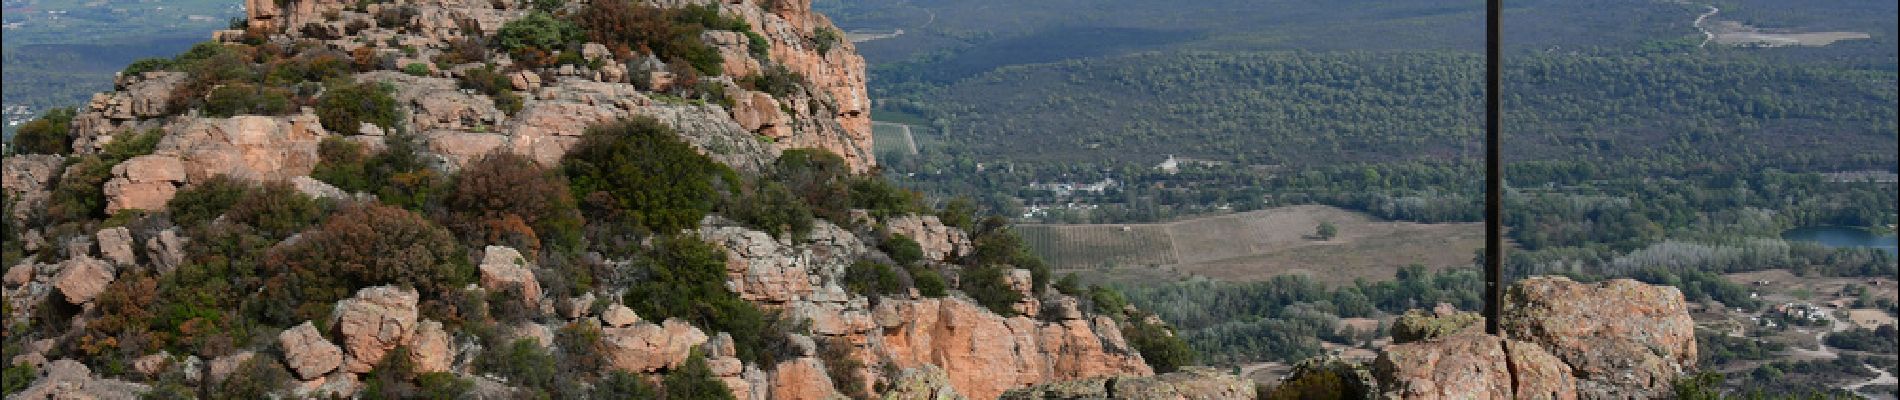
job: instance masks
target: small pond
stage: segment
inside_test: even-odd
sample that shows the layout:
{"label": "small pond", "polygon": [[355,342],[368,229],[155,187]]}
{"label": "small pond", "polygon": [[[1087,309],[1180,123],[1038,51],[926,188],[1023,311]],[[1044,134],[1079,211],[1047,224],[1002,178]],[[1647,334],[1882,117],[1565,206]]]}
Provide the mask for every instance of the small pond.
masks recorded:
{"label": "small pond", "polygon": [[1797,228],[1786,231],[1782,235],[1784,239],[1816,242],[1829,247],[1869,247],[1883,249],[1891,253],[1900,251],[1900,245],[1896,245],[1896,236],[1891,234],[1885,235],[1877,235],[1861,228],[1830,226]]}

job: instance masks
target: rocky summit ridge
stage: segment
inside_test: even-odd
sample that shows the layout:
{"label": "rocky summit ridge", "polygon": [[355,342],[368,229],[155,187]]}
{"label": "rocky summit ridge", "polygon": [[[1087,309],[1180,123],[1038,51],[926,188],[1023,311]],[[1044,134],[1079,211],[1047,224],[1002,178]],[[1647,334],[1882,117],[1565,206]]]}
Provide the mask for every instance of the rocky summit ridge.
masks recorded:
{"label": "rocky summit ridge", "polygon": [[[756,399],[1243,398],[1329,393],[1408,398],[1619,398],[1660,396],[1674,376],[1694,367],[1694,341],[1679,292],[1626,281],[1588,284],[1534,277],[1513,286],[1507,339],[1447,328],[1385,349],[1373,365],[1314,361],[1272,392],[1219,370],[1191,367],[1158,375],[1142,345],[1178,339],[1160,320],[1134,307],[1107,308],[1087,294],[1060,291],[1003,227],[953,212],[903,206],[908,195],[859,180],[875,172],[864,60],[809,0],[649,0],[632,2],[247,0],[245,22],[174,60],[142,61],[56,127],[57,143],[4,159],[7,237],[4,304],[7,329],[8,399],[182,397],[440,397],[502,399],[558,393],[559,398],[679,397]],[[614,207],[609,187],[578,199],[556,200],[544,176],[507,173],[561,169],[598,126],[634,119],[656,123],[697,155],[716,163],[722,189],[739,194],[669,232],[597,233],[657,216],[568,215]],[[674,278],[669,268],[709,263],[713,273],[669,282],[672,287],[712,283],[704,301],[674,311],[636,293],[640,284]],[[424,164],[392,174],[365,166],[363,158],[407,152]],[[568,30],[549,15],[620,30],[616,41]],[[507,210],[463,220],[465,210],[439,209],[443,197]],[[455,187],[487,188],[484,197],[430,190],[432,176],[452,176]],[[345,181],[372,175],[401,187],[371,192]],[[558,248],[573,230],[601,243],[582,251]],[[751,310],[772,315],[769,326],[733,325]],[[772,186],[821,187],[814,194]],[[756,207],[804,203],[811,209]]]}

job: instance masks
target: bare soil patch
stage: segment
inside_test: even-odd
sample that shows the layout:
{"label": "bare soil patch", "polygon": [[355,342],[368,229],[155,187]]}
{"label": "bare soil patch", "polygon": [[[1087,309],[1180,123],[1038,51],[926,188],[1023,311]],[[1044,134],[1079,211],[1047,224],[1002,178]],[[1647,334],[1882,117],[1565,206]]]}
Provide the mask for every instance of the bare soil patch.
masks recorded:
{"label": "bare soil patch", "polygon": [[[1288,274],[1307,275],[1329,283],[1351,283],[1354,279],[1389,280],[1398,267],[1419,263],[1433,269],[1470,265],[1484,238],[1481,223],[1427,224],[1376,220],[1360,213],[1327,206],[1305,205],[1199,218],[1159,224],[1100,225],[1022,225],[1017,227],[1033,249],[1059,270],[1088,270],[1101,273],[1094,277],[1121,281],[1195,275],[1230,281],[1255,281]],[[1338,235],[1325,241],[1313,236],[1320,222],[1330,222],[1338,228]]]}

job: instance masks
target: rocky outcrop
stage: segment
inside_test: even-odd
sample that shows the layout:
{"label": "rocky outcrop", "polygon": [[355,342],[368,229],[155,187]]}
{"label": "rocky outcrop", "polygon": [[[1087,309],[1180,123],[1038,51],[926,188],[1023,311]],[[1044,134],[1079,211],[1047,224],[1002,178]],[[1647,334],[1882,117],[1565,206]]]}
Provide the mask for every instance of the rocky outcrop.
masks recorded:
{"label": "rocky outcrop", "polygon": [[158,126],[145,122],[154,120],[173,112],[171,102],[179,87],[188,81],[187,73],[172,71],[151,71],[138,76],[120,76],[117,85],[117,91],[95,94],[88,104],[75,117],[72,123],[73,150],[80,154],[89,154],[100,150],[117,136],[128,133],[138,133]]}
{"label": "rocky outcrop", "polygon": [[419,297],[417,291],[389,286],[379,286],[359,290],[354,297],[338,302],[330,325],[334,327],[346,353],[342,366],[343,370],[355,373],[366,373],[389,352],[399,346],[409,344],[416,332],[418,314],[417,305]]}
{"label": "rocky outcrop", "polygon": [[844,302],[849,296],[837,282],[847,266],[870,250],[849,231],[819,220],[804,244],[792,244],[789,239],[779,240],[764,232],[729,225],[710,218],[698,231],[699,237],[727,251],[728,286],[745,300],[780,306],[799,301],[826,303]]}
{"label": "rocky outcrop", "polygon": [[109,214],[127,209],[162,210],[178,189],[178,184],[185,180],[184,165],[177,157],[166,155],[148,155],[131,158],[112,167],[113,178],[104,185],[103,191],[107,199],[106,209]]}
{"label": "rocky outcrop", "polygon": [[1569,368],[1534,344],[1506,340],[1484,334],[1461,334],[1429,342],[1401,344],[1386,347],[1373,368],[1385,395],[1410,399],[1576,399],[1576,389]]}
{"label": "rocky outcrop", "polygon": [[525,258],[514,249],[507,246],[486,246],[482,263],[479,267],[481,287],[491,292],[501,292],[508,289],[515,289],[522,296],[520,300],[525,307],[538,307],[542,294],[542,290]]}
{"label": "rocky outcrop", "polygon": [[639,317],[632,309],[620,304],[611,304],[601,313],[601,321],[605,327],[619,328],[631,325],[640,321]]}
{"label": "rocky outcrop", "polygon": [[335,370],[343,361],[342,350],[324,338],[311,322],[308,321],[291,329],[283,331],[279,336],[279,345],[291,370],[304,380],[316,379]]}
{"label": "rocky outcrop", "polygon": [[[722,11],[741,16],[768,41],[770,60],[809,80],[816,93],[801,94],[824,102],[822,109],[809,109],[800,98],[778,99],[804,109],[794,115],[820,115],[824,121],[808,120],[779,142],[782,148],[822,148],[841,155],[854,172],[868,171],[877,164],[871,152],[870,102],[866,85],[866,62],[832,22],[821,14],[812,11],[810,0],[771,1],[750,0],[734,2],[722,2]],[[828,30],[836,38],[820,44],[820,30]]]}
{"label": "rocky outcrop", "polygon": [[820,400],[841,397],[830,378],[822,361],[812,357],[802,357],[782,362],[775,366],[771,376],[773,384],[771,388],[771,399],[800,400]]}
{"label": "rocky outcrop", "polygon": [[24,221],[30,213],[44,208],[46,199],[50,196],[50,189],[64,167],[62,157],[54,155],[30,155],[10,155],[0,162],[0,190],[4,190],[6,197],[17,202],[12,215],[4,216]]}
{"label": "rocky outcrop", "polygon": [[999,399],[1020,400],[1063,399],[1138,399],[1151,400],[1174,399],[1189,400],[1254,399],[1256,395],[1253,382],[1212,368],[1188,367],[1181,371],[1146,377],[1099,378],[1039,385],[1027,388],[1012,390],[1001,395]]}
{"label": "rocky outcrop", "polygon": [[114,166],[111,179],[103,187],[109,213],[127,209],[162,210],[180,187],[221,175],[253,180],[281,181],[308,175],[318,161],[318,142],[329,134],[321,128],[312,113],[287,117],[239,116],[228,118],[206,118],[180,117],[165,125],[166,136],[161,139],[154,154],[135,157]]}
{"label": "rocky outcrop", "polygon": [[52,279],[52,284],[70,304],[81,304],[89,302],[103,291],[115,278],[114,269],[103,261],[83,256],[63,261],[59,266],[59,271]]}
{"label": "rocky outcrop", "polygon": [[183,163],[186,184],[194,184],[219,175],[262,181],[280,181],[299,176],[307,176],[318,161],[317,152],[319,142],[331,133],[323,130],[313,112],[285,117],[239,116],[228,118],[185,118],[166,126],[167,135],[160,142],[155,154],[175,157]]}
{"label": "rocky outcrop", "polygon": [[659,324],[641,322],[625,328],[603,328],[601,338],[607,364],[614,368],[637,373],[645,373],[674,368],[682,364],[691,354],[692,350],[708,341],[708,336],[702,331],[681,320],[669,319]]}
{"label": "rocky outcrop", "polygon": [[166,229],[148,238],[145,243],[147,258],[160,274],[169,273],[184,262],[184,240],[177,234],[176,229]]}
{"label": "rocky outcrop", "polygon": [[1697,352],[1693,323],[1681,292],[1673,287],[1650,285],[1628,279],[1619,279],[1593,284],[1579,283],[1563,277],[1532,277],[1514,284],[1506,295],[1506,307],[1500,326],[1514,339],[1537,344],[1573,368],[1580,398],[1651,398],[1666,395],[1673,379],[1694,368]]}
{"label": "rocky outcrop", "polygon": [[878,315],[890,313],[894,318],[877,318],[881,322],[896,322],[876,333],[877,349],[902,369],[929,364],[948,370],[950,383],[960,392],[976,398],[992,398],[1009,389],[1047,382],[1122,375],[1149,375],[1153,373],[1134,349],[1121,340],[1119,326],[1107,317],[1057,322],[1042,322],[1026,317],[1004,318],[966,300],[947,298],[910,301],[891,301],[879,305]]}
{"label": "rocky outcrop", "polygon": [[67,358],[47,363],[44,367],[45,373],[20,392],[7,395],[9,399],[62,399],[135,400],[151,389],[147,385],[97,377],[93,376],[89,368],[78,362]]}
{"label": "rocky outcrop", "polygon": [[907,215],[893,218],[885,223],[885,227],[895,234],[901,234],[917,242],[923,251],[926,260],[949,261],[967,254],[971,251],[972,243],[966,233],[959,229],[944,225],[935,215]]}
{"label": "rocky outcrop", "polygon": [[134,241],[129,229],[122,227],[113,227],[96,231],[95,236],[101,257],[119,267],[129,267],[138,265],[138,259],[134,249]]}
{"label": "rocky outcrop", "polygon": [[440,322],[432,320],[424,320],[419,323],[411,350],[414,371],[418,373],[443,372],[449,371],[455,359],[454,344],[451,337]]}
{"label": "rocky outcrop", "polygon": [[1695,353],[1694,326],[1679,290],[1622,279],[1587,285],[1559,277],[1534,277],[1520,281],[1508,289],[1501,326],[1509,338],[1500,338],[1456,325],[1472,322],[1453,313],[1440,317],[1413,314],[1410,324],[1425,327],[1404,329],[1419,340],[1385,347],[1373,366],[1381,390],[1387,397],[1429,399],[1522,398],[1561,399],[1610,399],[1667,397],[1673,380],[1694,367]]}

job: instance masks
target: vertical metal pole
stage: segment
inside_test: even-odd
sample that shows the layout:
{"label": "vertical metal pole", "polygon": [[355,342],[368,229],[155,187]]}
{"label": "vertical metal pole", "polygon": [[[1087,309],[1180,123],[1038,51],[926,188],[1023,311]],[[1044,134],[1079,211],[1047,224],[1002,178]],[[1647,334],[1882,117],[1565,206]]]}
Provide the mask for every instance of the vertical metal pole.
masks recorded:
{"label": "vertical metal pole", "polygon": [[1486,287],[1484,312],[1486,332],[1493,335],[1501,334],[1499,323],[1502,308],[1503,252],[1501,236],[1501,190],[1502,186],[1500,89],[1501,83],[1501,18],[1502,0],[1487,0],[1486,23],[1487,40],[1485,97],[1486,117],[1486,156],[1485,263]]}

